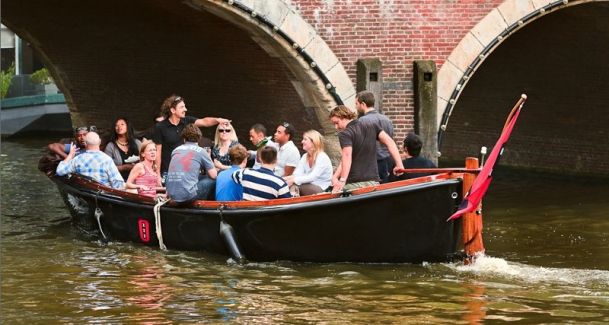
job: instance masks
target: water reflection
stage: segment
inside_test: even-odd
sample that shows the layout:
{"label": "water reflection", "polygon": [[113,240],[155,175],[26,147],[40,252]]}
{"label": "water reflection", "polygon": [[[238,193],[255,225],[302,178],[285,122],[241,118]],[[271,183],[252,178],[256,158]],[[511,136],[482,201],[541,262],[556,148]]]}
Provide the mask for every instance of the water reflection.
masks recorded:
{"label": "water reflection", "polygon": [[225,257],[196,252],[163,251],[127,243],[102,243],[77,231],[66,222],[69,214],[51,182],[35,169],[46,140],[29,140],[16,143],[3,141],[0,162],[2,179],[0,267],[1,271],[0,311],[3,323],[126,323],[149,324],[178,323],[466,323],[473,324],[496,321],[526,323],[608,323],[609,318],[609,205],[605,199],[609,194],[609,186],[603,183],[589,184],[519,175],[498,174],[485,203],[485,239],[488,256],[467,267],[461,264],[385,265],[279,263],[254,263],[243,266],[228,263]]}

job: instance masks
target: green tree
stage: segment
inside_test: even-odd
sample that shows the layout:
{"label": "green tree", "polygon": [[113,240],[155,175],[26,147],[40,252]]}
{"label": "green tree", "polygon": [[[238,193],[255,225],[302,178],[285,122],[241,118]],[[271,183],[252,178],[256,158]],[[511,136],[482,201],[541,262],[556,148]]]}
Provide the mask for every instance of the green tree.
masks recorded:
{"label": "green tree", "polygon": [[15,74],[15,66],[14,62],[13,62],[7,71],[1,70],[3,71],[0,71],[1,82],[0,89],[0,99],[4,99],[7,94],[12,82],[12,79]]}

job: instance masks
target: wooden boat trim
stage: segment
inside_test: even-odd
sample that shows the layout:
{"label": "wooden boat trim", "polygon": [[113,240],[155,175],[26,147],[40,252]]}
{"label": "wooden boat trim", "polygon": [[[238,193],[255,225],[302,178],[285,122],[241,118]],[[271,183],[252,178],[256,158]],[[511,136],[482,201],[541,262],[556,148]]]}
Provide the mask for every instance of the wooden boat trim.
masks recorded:
{"label": "wooden boat trim", "polygon": [[[327,203],[329,199],[342,197],[357,196],[385,190],[393,190],[419,184],[423,185],[453,179],[463,179],[463,173],[441,173],[443,174],[432,175],[366,187],[340,193],[323,193],[312,195],[293,198],[287,198],[262,201],[211,201],[199,200],[187,205],[181,205],[170,202],[165,206],[174,208],[195,209],[228,210],[250,208],[260,208],[283,207],[297,205],[304,203],[315,202],[323,202]],[[105,186],[89,178],[79,175],[74,174],[66,178],[69,184],[92,191],[111,196],[126,203],[150,205],[155,205],[155,199],[153,198]]]}

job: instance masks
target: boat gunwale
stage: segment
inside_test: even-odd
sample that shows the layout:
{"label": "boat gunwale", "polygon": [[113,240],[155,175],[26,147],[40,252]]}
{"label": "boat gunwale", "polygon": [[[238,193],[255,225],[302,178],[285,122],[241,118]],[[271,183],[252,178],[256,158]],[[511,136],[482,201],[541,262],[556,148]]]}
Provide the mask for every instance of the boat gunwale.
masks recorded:
{"label": "boat gunwale", "polygon": [[[360,188],[348,192],[338,193],[322,193],[314,195],[263,201],[194,201],[191,205],[183,206],[170,202],[161,209],[166,210],[172,210],[198,214],[203,213],[219,214],[221,210],[223,214],[239,214],[258,213],[264,211],[281,211],[321,205],[330,206],[389,195],[401,192],[409,192],[432,186],[462,181],[463,173],[444,173],[433,175]],[[103,197],[107,201],[119,203],[127,206],[151,209],[155,203],[154,198],[147,197],[121,190],[110,188],[81,175],[74,175],[63,177],[48,175],[56,181],[72,188],[83,195],[98,199]]]}

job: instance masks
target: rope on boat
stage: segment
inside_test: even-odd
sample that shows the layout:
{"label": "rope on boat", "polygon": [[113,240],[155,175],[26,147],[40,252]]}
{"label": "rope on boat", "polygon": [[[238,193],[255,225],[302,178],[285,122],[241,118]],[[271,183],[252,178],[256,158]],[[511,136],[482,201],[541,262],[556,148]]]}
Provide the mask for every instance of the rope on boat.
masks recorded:
{"label": "rope on boat", "polygon": [[97,191],[95,197],[95,208],[94,215],[97,221],[99,229],[103,239],[107,241],[107,239],[108,239],[103,231],[101,224],[101,217],[103,216],[103,212],[102,211],[98,206],[98,197],[100,193],[100,191]]}
{"label": "rope on boat", "polygon": [[170,201],[164,198],[159,196],[156,200],[157,202],[154,207],[153,209],[155,218],[155,225],[157,238],[159,242],[159,248],[162,250],[167,250],[167,248],[164,243],[163,240],[161,222],[160,208],[164,205]]}

